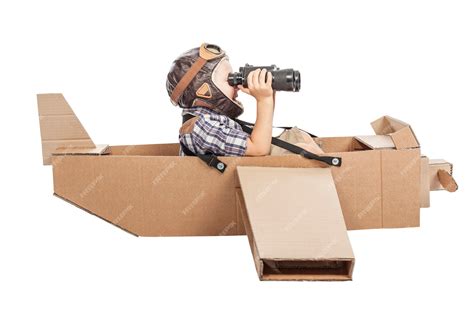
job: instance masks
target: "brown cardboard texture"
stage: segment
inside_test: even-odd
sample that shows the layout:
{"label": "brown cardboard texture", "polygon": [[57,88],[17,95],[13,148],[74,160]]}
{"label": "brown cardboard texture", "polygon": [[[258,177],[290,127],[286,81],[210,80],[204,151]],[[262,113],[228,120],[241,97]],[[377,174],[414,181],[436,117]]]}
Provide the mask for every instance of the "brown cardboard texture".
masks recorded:
{"label": "brown cardboard texture", "polygon": [[354,263],[354,257],[347,233],[342,212],[330,169],[326,168],[243,167],[238,165],[237,172],[242,191],[237,191],[244,224],[249,240],[259,278],[263,280],[351,280]]}
{"label": "brown cardboard texture", "polygon": [[[326,164],[297,155],[250,157],[218,157],[228,166],[223,174],[209,167],[197,157],[179,156],[179,143],[162,144],[111,146],[106,150],[81,150],[73,145],[72,151],[81,151],[81,154],[71,154],[71,149],[64,150],[57,146],[52,157],[54,188],[55,195],[103,219],[136,235],[143,236],[233,235],[245,233],[235,192],[240,186],[236,172],[236,166],[282,167],[289,168],[325,168]],[[361,143],[354,137],[321,137],[313,139],[325,151],[322,155],[341,157],[343,161],[341,167],[330,167],[339,199],[347,229],[398,228],[419,226],[420,220],[421,177],[420,148],[394,149],[372,149]],[[63,109],[62,95],[47,94],[38,96],[39,110],[56,112],[59,100]],[[69,131],[59,123],[49,123],[43,133],[56,132],[56,139],[68,148],[68,141],[61,139],[69,137]],[[389,117],[381,120],[396,120]]]}
{"label": "brown cardboard texture", "polygon": [[372,127],[377,135],[387,135],[391,137],[396,148],[397,149],[415,148],[419,148],[420,145],[410,125],[402,121],[396,119],[389,116],[385,116],[378,119],[371,123]]}
{"label": "brown cardboard texture", "polygon": [[55,148],[57,149],[50,154],[54,155],[101,155],[108,154],[109,152],[109,145],[105,145],[101,144],[103,145],[98,145],[94,148],[72,147],[61,147]]}
{"label": "brown cardboard texture", "polygon": [[419,226],[420,190],[420,149],[416,148],[399,150],[391,149],[372,149],[362,144],[354,137],[339,137],[335,138],[319,138],[315,139],[326,153],[337,154],[344,160],[341,168],[332,170],[342,207],[346,223],[348,229],[358,229],[379,228],[414,227]]}
{"label": "brown cardboard texture", "polygon": [[451,174],[444,170],[438,170],[438,177],[440,182],[442,186],[446,191],[453,192],[457,191],[458,187],[458,186]]}
{"label": "brown cardboard texture", "polygon": [[446,190],[450,192],[454,192],[459,188],[456,182],[453,177],[453,164],[446,161],[442,159],[429,159],[429,177],[430,189],[431,191],[442,190]]}
{"label": "brown cardboard texture", "polygon": [[43,165],[51,165],[51,154],[59,147],[68,147],[95,148],[95,145],[62,94],[41,94],[37,96],[42,144],[43,156]]}
{"label": "brown cardboard texture", "polygon": [[355,138],[361,143],[372,149],[395,149],[395,146],[391,137],[387,135],[373,135],[371,136],[356,136]]}
{"label": "brown cardboard texture", "polygon": [[430,190],[429,167],[429,158],[425,156],[421,157],[420,165],[421,169],[420,188],[420,207],[424,208],[428,208],[430,205]]}

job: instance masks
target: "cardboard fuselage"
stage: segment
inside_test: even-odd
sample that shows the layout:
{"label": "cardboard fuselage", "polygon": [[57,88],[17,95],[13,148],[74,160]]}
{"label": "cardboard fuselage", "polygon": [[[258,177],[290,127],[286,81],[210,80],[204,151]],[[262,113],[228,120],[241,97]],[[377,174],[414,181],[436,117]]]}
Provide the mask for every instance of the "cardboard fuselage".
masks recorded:
{"label": "cardboard fuselage", "polygon": [[[253,157],[220,157],[228,166],[223,174],[209,167],[196,157],[179,157],[179,144],[157,144],[155,145],[111,146],[108,155],[57,155],[52,157],[54,181],[54,194],[134,234],[142,236],[215,235],[227,235],[246,234],[241,219],[237,211],[236,189],[239,185],[235,171],[236,166],[300,167],[326,167],[319,162],[306,159],[298,155]],[[420,226],[420,152],[418,148],[401,150],[378,150],[366,149],[351,137],[317,139],[327,153],[344,158],[342,167],[332,167],[333,180],[336,186],[347,229],[395,228]]]}

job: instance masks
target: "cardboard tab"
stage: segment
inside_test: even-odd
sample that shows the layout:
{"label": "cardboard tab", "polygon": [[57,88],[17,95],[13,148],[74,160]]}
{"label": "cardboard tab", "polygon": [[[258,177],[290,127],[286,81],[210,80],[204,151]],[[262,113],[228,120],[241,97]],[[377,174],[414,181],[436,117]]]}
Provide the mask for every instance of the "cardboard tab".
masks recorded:
{"label": "cardboard tab", "polygon": [[371,125],[377,135],[387,135],[391,137],[396,148],[397,149],[419,148],[420,145],[410,125],[402,121],[396,119],[389,116],[385,116],[378,119],[371,123]]}
{"label": "cardboard tab", "polygon": [[[442,159],[429,159],[429,179],[430,191],[447,190],[448,182],[455,182],[452,177],[453,173],[453,164]],[[450,186],[450,189],[456,188],[454,191],[457,190],[457,183]],[[447,175],[453,179],[449,180],[446,175]],[[440,171],[444,171],[446,174],[442,172],[440,177]],[[444,184],[441,182],[441,178],[443,178]]]}
{"label": "cardboard tab", "polygon": [[438,177],[440,182],[444,189],[450,192],[454,192],[458,190],[458,186],[451,174],[444,170],[440,169],[439,171],[438,169]]}
{"label": "cardboard tab", "polygon": [[43,156],[43,165],[51,165],[51,155],[58,148],[95,148],[96,146],[63,96],[60,92],[53,94],[37,94],[38,111],[40,126],[42,146]]}
{"label": "cardboard tab", "polygon": [[260,280],[351,280],[354,263],[354,257],[348,236],[335,185],[329,168],[238,167],[237,172],[241,188],[238,192],[241,213],[254,258]]}

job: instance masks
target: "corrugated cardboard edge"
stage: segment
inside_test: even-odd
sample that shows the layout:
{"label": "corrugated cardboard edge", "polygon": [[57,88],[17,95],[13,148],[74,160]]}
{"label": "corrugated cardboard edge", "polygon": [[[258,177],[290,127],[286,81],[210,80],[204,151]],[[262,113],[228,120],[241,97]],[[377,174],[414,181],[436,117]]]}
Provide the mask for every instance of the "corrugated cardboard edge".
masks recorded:
{"label": "corrugated cardboard edge", "polygon": [[[236,198],[238,205],[238,209],[244,225],[248,239],[254,262],[258,277],[260,281],[280,280],[285,281],[289,280],[298,281],[313,281],[316,279],[309,279],[307,275],[292,275],[292,279],[288,279],[287,276],[283,277],[279,277],[278,275],[270,275],[266,278],[264,277],[263,272],[263,261],[260,257],[257,246],[256,246],[253,234],[246,209],[242,191],[240,188],[236,188]],[[314,275],[318,277],[317,281],[352,281],[353,272],[355,264],[355,258],[348,259],[344,258],[341,258],[336,260],[346,261],[350,261],[350,265],[347,277],[344,277],[336,275],[325,275],[323,279],[321,275]]]}
{"label": "corrugated cardboard edge", "polygon": [[37,94],[38,114],[39,117],[43,156],[43,165],[51,165],[51,157],[53,152],[58,148],[75,148],[79,147],[84,148],[95,148],[96,146],[64,97],[61,93],[50,93],[48,94]]}
{"label": "corrugated cardboard edge", "polygon": [[[251,249],[256,269],[260,280],[282,280],[287,281],[291,280],[304,281],[351,281],[355,262],[351,246],[346,233],[346,237],[348,244],[351,258],[338,257],[320,258],[280,258],[262,259],[253,233],[254,231],[250,222],[248,211],[244,196],[242,189],[236,188],[236,198],[238,201],[240,211]],[[293,262],[308,262],[308,264],[322,262],[334,262],[341,261],[346,263],[347,273],[342,274],[314,273],[304,273],[300,274],[294,273],[279,273],[277,274],[273,273],[264,275],[264,263],[269,261],[272,262],[284,262],[288,261]],[[247,168],[260,168],[262,167],[243,166],[245,167],[239,166],[236,168],[239,170]],[[344,224],[344,219],[341,212],[342,223]],[[279,170],[283,170],[283,168],[279,168]],[[239,188],[241,185],[239,182]],[[309,267],[314,269],[315,267]]]}
{"label": "corrugated cardboard edge", "polygon": [[58,147],[54,152],[53,150],[52,155],[56,156],[59,155],[105,155],[110,153],[110,148],[108,145],[102,144],[103,145],[98,145],[94,148],[71,147]]}
{"label": "corrugated cardboard edge", "polygon": [[249,243],[254,261],[256,270],[259,278],[261,281],[263,274],[263,264],[261,260],[259,255],[257,246],[256,246],[254,238],[251,227],[249,222],[242,191],[241,188],[236,188],[236,198],[238,205],[238,209],[240,213],[239,216],[241,217]]}

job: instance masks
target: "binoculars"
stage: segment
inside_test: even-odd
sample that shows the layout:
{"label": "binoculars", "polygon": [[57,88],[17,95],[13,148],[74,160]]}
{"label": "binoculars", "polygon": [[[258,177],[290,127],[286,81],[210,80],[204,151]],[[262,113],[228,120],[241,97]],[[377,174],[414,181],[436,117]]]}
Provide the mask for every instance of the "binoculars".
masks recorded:
{"label": "binoculars", "polygon": [[266,66],[254,66],[247,64],[243,67],[239,67],[239,72],[229,73],[228,77],[228,81],[229,85],[233,86],[242,85],[247,88],[247,78],[249,73],[254,70],[259,69],[265,69],[272,73],[272,88],[277,91],[287,91],[298,92],[300,89],[301,78],[300,77],[300,72],[292,69],[284,69],[280,70],[276,65]]}

